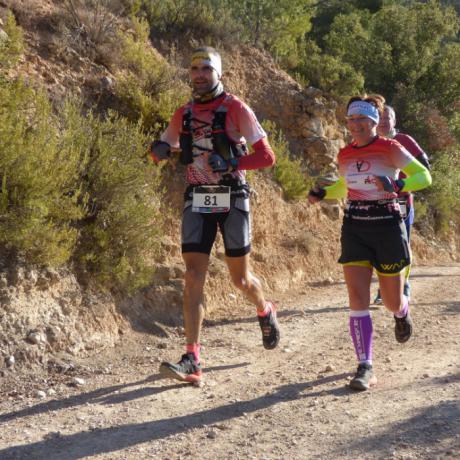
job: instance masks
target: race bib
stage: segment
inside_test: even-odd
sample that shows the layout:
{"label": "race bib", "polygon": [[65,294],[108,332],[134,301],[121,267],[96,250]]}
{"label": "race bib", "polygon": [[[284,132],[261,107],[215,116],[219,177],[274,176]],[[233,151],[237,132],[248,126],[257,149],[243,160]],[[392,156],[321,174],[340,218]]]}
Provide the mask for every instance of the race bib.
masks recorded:
{"label": "race bib", "polygon": [[197,186],[193,188],[192,209],[193,212],[204,213],[219,213],[228,212],[230,209],[230,186],[212,185],[205,185],[203,186]]}
{"label": "race bib", "polygon": [[361,174],[351,174],[346,177],[347,187],[359,190],[377,190],[377,187],[375,183],[375,179],[373,175]]}

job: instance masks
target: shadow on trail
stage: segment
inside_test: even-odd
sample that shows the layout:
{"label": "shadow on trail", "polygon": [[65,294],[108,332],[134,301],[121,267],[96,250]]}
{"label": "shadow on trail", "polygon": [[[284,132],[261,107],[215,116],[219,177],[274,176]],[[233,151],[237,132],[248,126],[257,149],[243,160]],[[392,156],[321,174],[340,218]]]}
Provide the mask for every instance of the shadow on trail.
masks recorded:
{"label": "shadow on trail", "polygon": [[[349,309],[345,306],[332,306],[330,307],[315,308],[302,310],[298,309],[282,310],[277,312],[277,319],[281,318],[302,317],[315,315],[324,313],[328,313],[341,312]],[[238,318],[214,320],[206,319],[204,321],[204,326],[209,328],[212,327],[235,324],[244,324],[255,323],[258,321],[256,315],[244,318]]]}
{"label": "shadow on trail", "polygon": [[431,379],[431,383],[445,386],[444,385],[453,383],[460,382],[460,373],[455,373],[457,374],[447,374],[439,377],[435,377]]}
{"label": "shadow on trail", "polygon": [[[453,274],[434,272],[432,273],[422,273],[424,274],[411,273],[410,279],[425,278],[432,278],[449,277],[458,278],[460,275],[460,273],[455,273]],[[336,286],[345,286],[344,280],[339,280],[331,282],[324,280],[323,281],[307,282],[306,281],[305,286],[319,288],[324,287],[324,288]],[[372,280],[374,284],[378,282],[375,272]],[[439,266],[442,267],[450,267],[447,265],[445,266]]]}
{"label": "shadow on trail", "polygon": [[324,281],[306,282],[305,284],[306,286],[319,288],[323,287],[325,288],[335,286],[345,286],[345,281],[343,280],[331,281],[333,282],[322,280]]}
{"label": "shadow on trail", "polygon": [[101,428],[69,435],[61,435],[26,445],[14,446],[0,450],[0,456],[2,460],[45,458],[49,460],[74,460],[121,450],[139,444],[165,438],[193,429],[199,428],[243,416],[284,402],[327,395],[344,396],[350,394],[351,390],[344,386],[340,386],[327,390],[310,391],[316,386],[343,379],[351,374],[344,373],[333,375],[309,382],[279,386],[274,393],[246,401],[240,401],[192,414],[140,423],[114,427]]}
{"label": "shadow on trail", "polygon": [[421,306],[429,307],[434,306],[442,306],[446,308],[440,313],[445,314],[459,314],[460,312],[460,302],[458,301],[451,301],[441,300],[443,301],[435,302],[423,302],[417,301],[413,302],[414,305]]}
{"label": "shadow on trail", "polygon": [[[354,440],[348,440],[346,451],[347,456],[360,455],[364,452],[372,452],[374,458],[393,458],[392,451],[396,451],[404,458],[404,448],[412,449],[415,444],[418,449],[422,448],[429,449],[430,453],[426,458],[435,458],[432,454],[459,447],[456,437],[460,427],[460,407],[457,401],[443,401],[435,405],[419,409],[415,415],[390,425],[384,432]],[[340,451],[336,451],[338,459],[343,453],[343,447]]]}
{"label": "shadow on trail", "polygon": [[[53,411],[57,411],[90,403],[119,404],[141,398],[147,397],[167,391],[177,389],[183,387],[183,383],[178,383],[171,385],[159,387],[144,387],[130,391],[121,393],[121,391],[127,388],[152,383],[162,379],[158,373],[139,381],[102,388],[86,393],[82,393],[64,399],[47,401],[39,404],[16,411],[0,415],[0,423],[4,423],[17,418],[32,416]],[[210,367],[204,370],[204,372],[219,371],[241,367],[249,365],[246,361],[238,364]]]}

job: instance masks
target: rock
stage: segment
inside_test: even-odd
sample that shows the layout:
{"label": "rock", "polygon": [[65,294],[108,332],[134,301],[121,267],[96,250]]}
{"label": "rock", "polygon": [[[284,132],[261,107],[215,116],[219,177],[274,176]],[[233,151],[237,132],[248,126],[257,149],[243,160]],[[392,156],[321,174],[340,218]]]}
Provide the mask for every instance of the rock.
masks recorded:
{"label": "rock", "polygon": [[342,212],[341,206],[338,205],[333,202],[328,202],[331,200],[327,200],[320,203],[322,212],[332,220],[338,220],[341,216],[341,210]]}
{"label": "rock", "polygon": [[34,392],[34,396],[37,398],[42,399],[46,398],[47,395],[46,395],[45,391],[39,390],[37,390]]}
{"label": "rock", "polygon": [[304,92],[305,94],[310,97],[321,97],[322,95],[322,91],[319,89],[312,86],[310,86],[306,88],[305,87]]}
{"label": "rock", "polygon": [[113,79],[107,76],[103,76],[100,80],[101,86],[103,90],[108,91],[109,91],[113,88],[114,84],[114,83]]}
{"label": "rock", "polygon": [[27,339],[30,342],[36,345],[41,345],[46,343],[46,339],[44,335],[41,333],[37,331],[33,331],[28,334]]}
{"label": "rock", "polygon": [[84,386],[86,383],[85,379],[77,377],[74,377],[72,380],[72,384],[75,386]]}
{"label": "rock", "polygon": [[8,356],[5,360],[6,365],[7,367],[11,367],[15,364],[15,360],[14,356]]}

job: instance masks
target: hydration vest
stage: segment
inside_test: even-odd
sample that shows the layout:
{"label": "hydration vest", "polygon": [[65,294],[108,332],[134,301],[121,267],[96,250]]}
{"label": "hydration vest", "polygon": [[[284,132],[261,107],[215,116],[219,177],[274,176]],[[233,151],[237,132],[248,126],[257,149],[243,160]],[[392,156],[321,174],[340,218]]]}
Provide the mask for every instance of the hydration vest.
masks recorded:
{"label": "hydration vest", "polygon": [[[213,150],[217,154],[221,155],[224,159],[229,160],[233,158],[237,158],[246,154],[246,145],[233,142],[227,135],[225,129],[227,113],[228,113],[228,103],[231,99],[231,95],[226,95],[220,106],[215,111],[211,126],[211,135]],[[180,154],[180,160],[182,164],[187,165],[193,163],[193,139],[191,121],[192,123],[192,104],[188,104],[183,111],[182,124],[179,141],[181,151]]]}

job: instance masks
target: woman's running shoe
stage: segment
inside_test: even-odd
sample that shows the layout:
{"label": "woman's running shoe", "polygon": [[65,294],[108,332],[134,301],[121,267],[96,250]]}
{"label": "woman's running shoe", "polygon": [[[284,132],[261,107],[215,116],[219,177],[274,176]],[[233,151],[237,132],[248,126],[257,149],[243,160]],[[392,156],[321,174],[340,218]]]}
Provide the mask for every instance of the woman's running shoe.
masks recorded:
{"label": "woman's running shoe", "polygon": [[401,318],[397,318],[399,317],[394,316],[395,322],[395,336],[396,340],[400,343],[404,343],[408,341],[412,334],[413,330],[413,323],[408,310],[406,317]]}
{"label": "woman's running shoe", "polygon": [[362,391],[368,390],[369,388],[377,383],[377,379],[374,375],[372,365],[368,363],[361,363],[358,367],[356,373],[354,377],[350,382],[350,387],[355,390]]}

